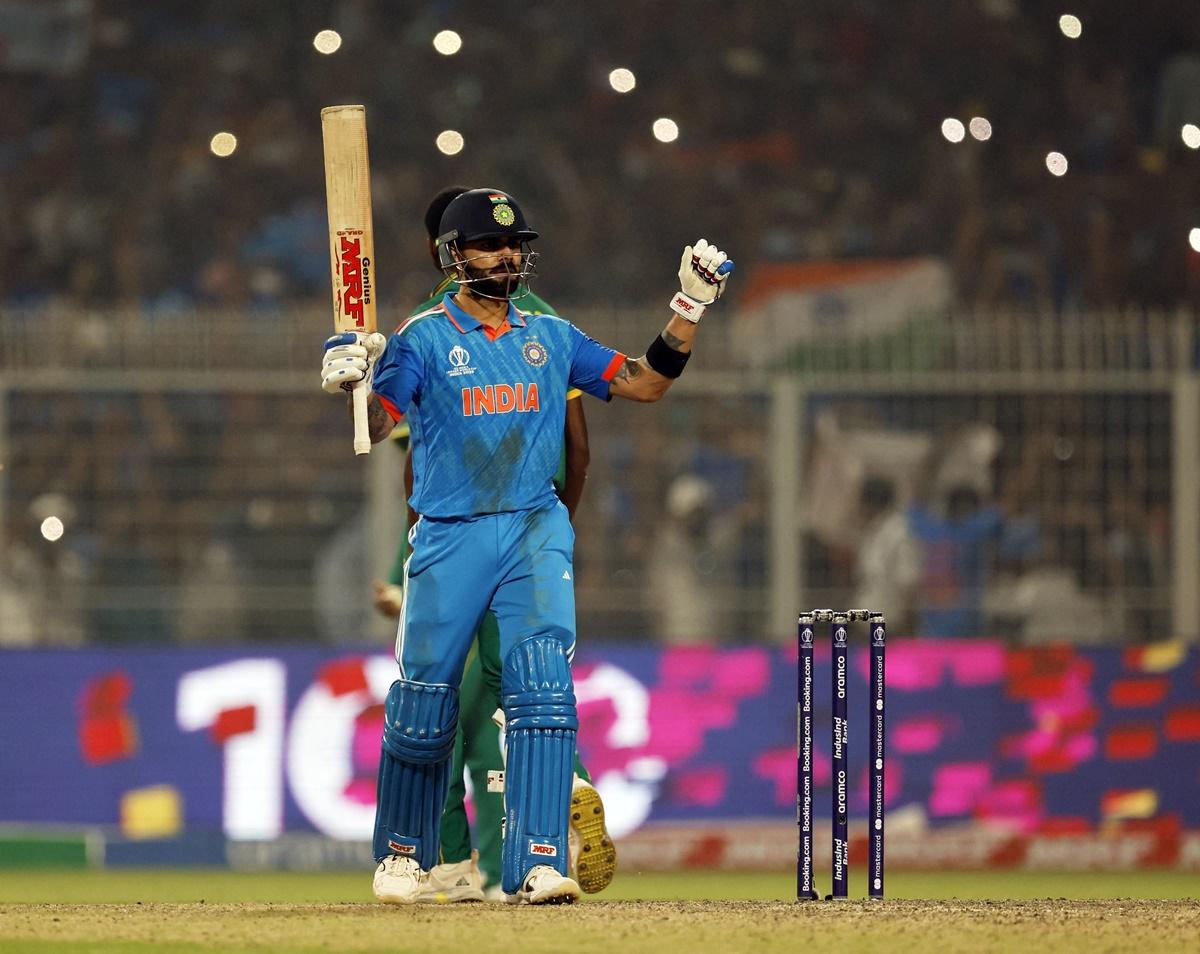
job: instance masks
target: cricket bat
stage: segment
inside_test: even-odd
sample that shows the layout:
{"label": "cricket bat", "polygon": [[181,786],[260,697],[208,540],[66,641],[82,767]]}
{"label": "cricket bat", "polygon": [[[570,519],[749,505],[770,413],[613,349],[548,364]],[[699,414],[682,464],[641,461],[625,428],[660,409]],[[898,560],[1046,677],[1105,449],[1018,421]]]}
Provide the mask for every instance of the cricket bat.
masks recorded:
{"label": "cricket bat", "polygon": [[[372,211],[365,109],[363,105],[340,105],[321,109],[330,247],[334,324],[336,332],[375,332],[377,327],[373,277],[374,263]],[[371,447],[368,425],[366,380],[353,387],[354,452],[358,455],[369,454]]]}

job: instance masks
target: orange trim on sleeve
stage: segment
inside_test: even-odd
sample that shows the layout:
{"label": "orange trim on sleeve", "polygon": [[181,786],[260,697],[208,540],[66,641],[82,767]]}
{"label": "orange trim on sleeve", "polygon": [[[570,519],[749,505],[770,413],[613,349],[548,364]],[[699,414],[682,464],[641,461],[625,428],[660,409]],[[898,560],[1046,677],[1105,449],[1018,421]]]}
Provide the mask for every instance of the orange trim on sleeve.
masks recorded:
{"label": "orange trim on sleeve", "polygon": [[628,358],[625,354],[617,353],[601,376],[602,380],[609,383]]}
{"label": "orange trim on sleeve", "polygon": [[566,397],[567,402],[568,401],[581,398],[583,393],[580,389],[574,388],[568,390]]}
{"label": "orange trim on sleeve", "polygon": [[398,422],[402,419],[404,415],[390,400],[376,392],[372,392],[387,412],[394,422]]}

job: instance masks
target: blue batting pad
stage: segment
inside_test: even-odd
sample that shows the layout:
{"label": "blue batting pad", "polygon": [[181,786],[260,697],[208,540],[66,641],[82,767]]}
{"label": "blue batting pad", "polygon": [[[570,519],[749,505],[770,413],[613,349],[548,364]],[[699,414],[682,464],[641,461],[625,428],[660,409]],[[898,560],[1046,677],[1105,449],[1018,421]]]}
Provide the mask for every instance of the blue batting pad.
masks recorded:
{"label": "blue batting pad", "polygon": [[439,826],[447,792],[458,714],[458,692],[454,687],[397,680],[391,686],[385,704],[385,720],[377,788],[377,807],[373,846],[376,862],[391,854],[413,857],[427,871],[439,862]]}
{"label": "blue batting pad", "polygon": [[568,859],[568,817],[578,723],[571,672],[562,642],[557,636],[543,635],[522,640],[507,654],[502,671],[503,705],[506,717],[506,817],[502,859],[502,889],[509,894],[516,894],[529,870],[536,865],[549,865],[566,875]]}

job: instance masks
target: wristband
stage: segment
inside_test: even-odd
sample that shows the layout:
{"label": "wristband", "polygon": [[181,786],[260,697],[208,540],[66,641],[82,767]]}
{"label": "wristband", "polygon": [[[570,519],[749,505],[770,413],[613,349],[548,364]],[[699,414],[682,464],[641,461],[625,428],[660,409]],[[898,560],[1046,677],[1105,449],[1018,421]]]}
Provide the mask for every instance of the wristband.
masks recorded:
{"label": "wristband", "polygon": [[645,356],[646,363],[651,369],[665,377],[673,379],[678,378],[682,373],[691,355],[690,352],[680,352],[670,347],[665,341],[660,334],[652,343],[647,350]]}
{"label": "wristband", "polygon": [[706,304],[693,299],[682,291],[678,291],[670,303],[671,309],[681,317],[693,323],[698,323],[706,308]]}

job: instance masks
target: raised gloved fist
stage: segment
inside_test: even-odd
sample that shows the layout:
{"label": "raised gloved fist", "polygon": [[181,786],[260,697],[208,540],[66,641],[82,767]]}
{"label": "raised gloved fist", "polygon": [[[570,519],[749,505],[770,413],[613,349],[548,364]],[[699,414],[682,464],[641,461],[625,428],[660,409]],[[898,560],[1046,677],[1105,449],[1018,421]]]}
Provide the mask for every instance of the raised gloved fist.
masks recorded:
{"label": "raised gloved fist", "polygon": [[329,394],[353,390],[355,386],[369,378],[374,364],[386,348],[387,338],[379,333],[367,333],[348,332],[335,335],[327,339],[324,345],[325,353],[322,365],[322,387]]}
{"label": "raised gloved fist", "polygon": [[713,304],[723,293],[729,274],[734,270],[734,262],[720,249],[701,238],[691,245],[684,248],[679,271],[681,291],[671,302],[672,309],[684,319],[697,322],[707,306]]}

